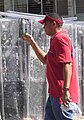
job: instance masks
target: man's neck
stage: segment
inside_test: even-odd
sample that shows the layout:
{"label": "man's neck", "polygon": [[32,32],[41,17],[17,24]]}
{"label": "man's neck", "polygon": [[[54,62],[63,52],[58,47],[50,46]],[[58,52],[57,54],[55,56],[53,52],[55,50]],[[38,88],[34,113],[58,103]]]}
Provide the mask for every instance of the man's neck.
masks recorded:
{"label": "man's neck", "polygon": [[51,37],[55,35],[57,33],[63,30],[62,29],[61,27],[60,29],[56,29],[51,36]]}

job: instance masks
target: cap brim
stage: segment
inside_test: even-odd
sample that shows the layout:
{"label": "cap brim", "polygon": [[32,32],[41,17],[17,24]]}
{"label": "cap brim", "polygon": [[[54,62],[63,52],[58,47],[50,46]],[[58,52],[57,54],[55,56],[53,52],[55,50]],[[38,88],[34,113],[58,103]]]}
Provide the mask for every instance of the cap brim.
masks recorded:
{"label": "cap brim", "polygon": [[40,20],[38,22],[42,24],[44,24],[44,19]]}
{"label": "cap brim", "polygon": [[63,21],[58,19],[53,18],[49,16],[47,16],[43,19],[38,21],[39,23],[43,24],[47,21],[56,21],[58,23],[63,24]]}

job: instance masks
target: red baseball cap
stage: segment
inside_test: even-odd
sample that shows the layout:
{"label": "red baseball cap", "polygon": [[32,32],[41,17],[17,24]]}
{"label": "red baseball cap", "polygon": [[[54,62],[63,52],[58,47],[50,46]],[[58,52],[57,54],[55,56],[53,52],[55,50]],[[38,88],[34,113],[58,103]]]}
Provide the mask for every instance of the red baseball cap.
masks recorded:
{"label": "red baseball cap", "polygon": [[63,20],[58,20],[60,19],[53,18],[47,15],[46,15],[44,19],[37,21],[42,24],[43,24],[47,21],[55,21],[60,24],[63,24]]}

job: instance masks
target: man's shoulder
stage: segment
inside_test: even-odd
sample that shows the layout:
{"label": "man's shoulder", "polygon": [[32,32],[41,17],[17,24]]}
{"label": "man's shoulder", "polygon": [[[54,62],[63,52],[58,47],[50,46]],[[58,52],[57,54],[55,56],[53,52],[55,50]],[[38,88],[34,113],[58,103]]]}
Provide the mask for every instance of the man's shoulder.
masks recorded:
{"label": "man's shoulder", "polygon": [[68,34],[67,34],[63,29],[60,33],[55,36],[55,39],[58,39],[60,41],[65,41],[66,42],[71,41],[71,40]]}

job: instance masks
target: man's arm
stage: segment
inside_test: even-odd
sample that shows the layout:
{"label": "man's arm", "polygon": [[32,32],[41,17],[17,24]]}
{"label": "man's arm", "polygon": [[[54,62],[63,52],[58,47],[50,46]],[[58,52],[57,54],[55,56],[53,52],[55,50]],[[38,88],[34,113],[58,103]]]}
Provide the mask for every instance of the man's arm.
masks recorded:
{"label": "man's arm", "polygon": [[72,63],[71,62],[69,63],[64,63],[63,66],[63,71],[64,83],[64,88],[69,88],[70,84],[70,82],[72,74]]}
{"label": "man's arm", "polygon": [[46,58],[45,60],[46,53],[38,46],[36,42],[32,42],[31,46],[32,46],[33,49],[40,61],[44,64],[46,64]]}
{"label": "man's arm", "polygon": [[71,101],[71,97],[69,92],[70,82],[72,74],[72,63],[70,62],[68,63],[64,63],[63,66],[63,73],[64,81],[64,85],[63,89],[64,89],[63,102],[66,107],[67,107],[70,101]]}

